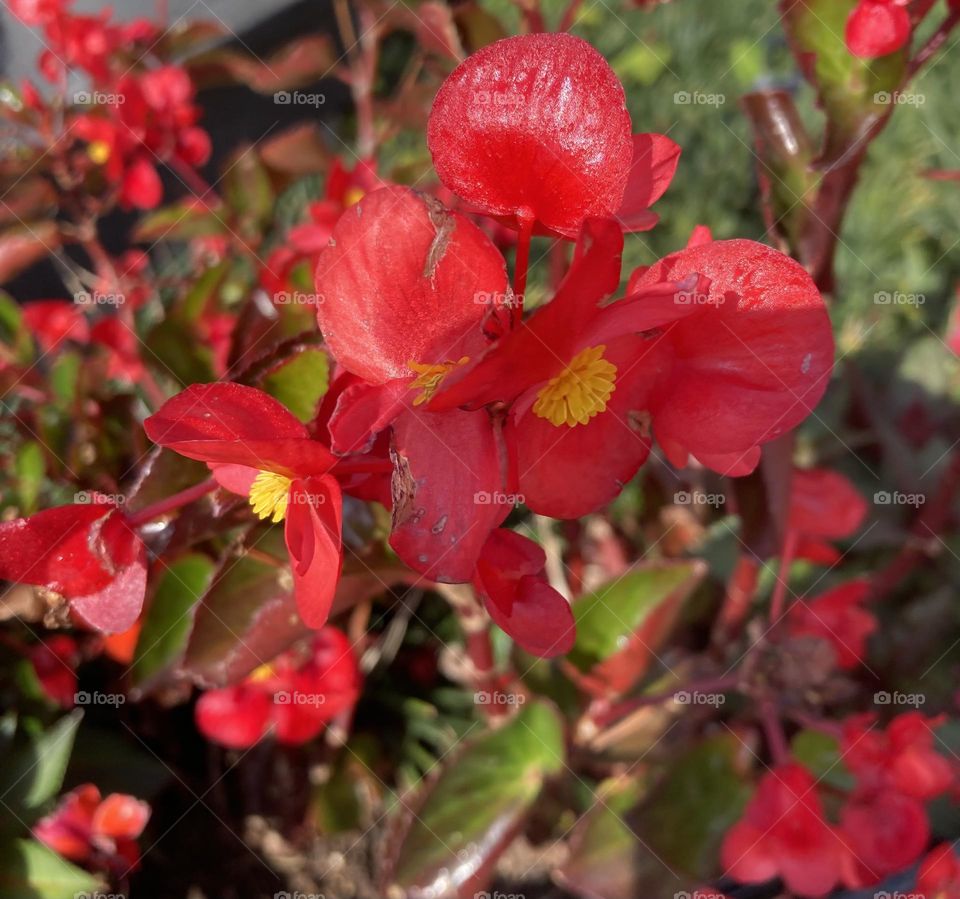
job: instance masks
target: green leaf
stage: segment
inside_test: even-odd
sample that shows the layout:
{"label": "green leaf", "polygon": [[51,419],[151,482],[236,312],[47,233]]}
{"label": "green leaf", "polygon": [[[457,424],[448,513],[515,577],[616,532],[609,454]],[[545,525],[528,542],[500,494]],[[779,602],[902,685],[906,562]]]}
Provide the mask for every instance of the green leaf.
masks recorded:
{"label": "green leaf", "polygon": [[145,360],[168,376],[172,375],[184,386],[194,383],[215,381],[209,350],[203,346],[192,331],[181,323],[172,318],[168,318],[155,326],[146,337],[145,343],[149,352],[144,354]]}
{"label": "green leaf", "polygon": [[822,781],[825,785],[847,792],[855,786],[855,779],[843,762],[838,741],[833,737],[818,731],[805,730],[797,733],[791,741],[791,754],[814,775],[818,782]]}
{"label": "green leaf", "polygon": [[263,377],[263,389],[284,404],[300,421],[307,422],[315,417],[318,404],[327,391],[329,380],[329,364],[327,354],[320,348],[307,348],[285,360]]}
{"label": "green leaf", "polygon": [[461,752],[444,767],[438,779],[428,789],[422,805],[397,845],[392,879],[403,888],[425,895],[447,895],[487,868],[511,840],[547,777],[560,771],[564,765],[563,727],[557,713],[548,705],[537,703],[524,706],[515,718],[498,730],[487,730],[467,740]]}
{"label": "green leaf", "polygon": [[228,228],[217,211],[192,200],[186,200],[157,209],[141,218],[133,232],[133,242],[152,243],[160,241],[187,241],[199,237],[227,234]]}
{"label": "green leaf", "polygon": [[36,505],[39,492],[43,482],[45,471],[45,458],[40,444],[35,441],[28,441],[21,446],[17,453],[15,464],[17,479],[20,510],[23,515],[29,515],[36,511]]}
{"label": "green leaf", "polygon": [[36,840],[19,839],[0,847],[0,899],[77,899],[78,894],[90,893],[102,886],[96,877],[71,864]]}
{"label": "green leaf", "polygon": [[614,689],[620,691],[630,686],[646,669],[652,655],[668,636],[686,598],[703,577],[707,567],[699,561],[676,563],[658,563],[636,568],[574,603],[572,608],[577,628],[577,640],[567,659],[582,672],[592,672],[608,660],[617,661],[618,673],[598,672]]}
{"label": "green leaf", "polygon": [[637,815],[643,842],[671,868],[701,882],[709,881],[719,874],[718,865],[720,845],[725,834],[740,817],[752,791],[752,787],[737,766],[737,757],[742,748],[740,743],[732,734],[723,734],[705,741],[686,752],[677,759]]}
{"label": "green leaf", "polygon": [[241,229],[256,235],[271,221],[275,198],[269,175],[253,147],[247,147],[239,152],[228,164],[228,169],[224,179],[224,190],[226,199],[234,213]]}
{"label": "green leaf", "polygon": [[143,624],[136,647],[132,668],[133,683],[140,688],[175,664],[183,657],[192,627],[195,608],[209,587],[215,571],[215,563],[207,556],[195,553],[183,556],[169,564],[161,575]]}
{"label": "green leaf", "polygon": [[82,360],[78,352],[69,351],[58,354],[50,370],[50,385],[57,405],[62,409],[72,405],[77,395]]}
{"label": "green leaf", "polygon": [[5,805],[21,823],[31,824],[38,817],[42,807],[60,791],[83,713],[77,710],[61,718],[46,730],[36,733],[27,731],[21,734],[22,743],[17,744],[5,760],[0,777],[0,794]]}

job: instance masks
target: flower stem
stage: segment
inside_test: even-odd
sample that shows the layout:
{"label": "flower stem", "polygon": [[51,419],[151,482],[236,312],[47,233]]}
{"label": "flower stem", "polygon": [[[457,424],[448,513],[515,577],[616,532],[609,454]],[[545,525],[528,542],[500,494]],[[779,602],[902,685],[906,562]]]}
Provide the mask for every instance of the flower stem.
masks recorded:
{"label": "flower stem", "polygon": [[786,606],[786,594],[788,587],[791,566],[793,562],[797,547],[797,533],[791,529],[787,533],[783,545],[779,569],[770,607],[770,621],[773,625],[782,617]]}
{"label": "flower stem", "polygon": [[529,263],[530,246],[534,221],[533,214],[528,212],[518,215],[519,230],[513,283],[514,301],[512,308],[512,323],[516,327],[522,318]]}
{"label": "flower stem", "polygon": [[128,517],[129,524],[133,526],[139,526],[188,504],[213,491],[218,485],[214,478],[210,478],[204,481],[166,498],[149,505]]}

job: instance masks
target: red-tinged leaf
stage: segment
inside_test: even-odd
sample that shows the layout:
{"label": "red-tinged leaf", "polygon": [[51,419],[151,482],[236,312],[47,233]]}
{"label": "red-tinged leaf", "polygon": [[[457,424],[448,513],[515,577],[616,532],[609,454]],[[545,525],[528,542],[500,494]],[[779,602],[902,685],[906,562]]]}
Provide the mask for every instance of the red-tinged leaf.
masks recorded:
{"label": "red-tinged leaf", "polygon": [[586,682],[597,691],[616,694],[626,691],[642,677],[654,659],[654,655],[667,639],[687,598],[706,573],[706,565],[699,561],[675,563],[656,563],[635,567],[619,578],[573,603],[573,613],[577,629],[576,643],[568,656],[568,661],[586,676]]}
{"label": "red-tinged leaf", "polygon": [[204,88],[226,84],[241,83],[260,93],[265,94],[302,87],[332,73],[337,61],[330,38],[325,35],[307,35],[291,42],[278,52],[266,58],[249,55],[240,51],[226,48],[213,50],[195,57],[187,62],[187,67],[195,84]]}
{"label": "red-tinged leaf", "polygon": [[473,575],[477,560],[491,530],[503,521],[512,506],[504,490],[496,435],[486,411],[435,414],[413,412],[405,413],[394,423],[392,453],[395,464],[393,483],[393,520],[390,544],[405,563],[433,580],[450,583],[468,582]]}
{"label": "red-tinged leaf", "polygon": [[209,476],[209,469],[202,463],[188,459],[167,449],[156,446],[140,464],[137,481],[127,490],[124,508],[129,515],[151,504],[201,482]]}
{"label": "red-tinged leaf", "polygon": [[18,224],[0,231],[0,284],[7,282],[24,269],[30,266],[58,248],[60,244],[59,231],[54,221],[39,221],[27,224]]}
{"label": "red-tinged leaf", "polygon": [[225,28],[221,23],[211,20],[189,20],[179,19],[163,31],[155,50],[160,57],[187,55],[224,38]]}
{"label": "red-tinged leaf", "polygon": [[258,145],[258,152],[264,164],[276,172],[295,177],[326,171],[330,158],[330,153],[319,129],[316,124],[308,122],[295,126],[265,140]]}
{"label": "red-tinged leaf", "polygon": [[445,209],[439,202],[402,187],[386,187],[366,195],[338,220],[330,246],[320,254],[316,275],[317,292],[324,298],[317,308],[318,322],[333,355],[344,368],[374,384],[414,375],[410,362],[433,364],[454,361],[476,353],[485,344],[480,326],[488,308],[480,298],[505,294],[506,278],[504,259],[483,233],[463,216]]}
{"label": "red-tinged leaf", "polygon": [[449,76],[436,96],[428,125],[428,143],[439,178],[451,190],[485,213],[511,219],[532,218],[549,230],[575,239],[586,216],[613,216],[623,200],[633,154],[630,120],[621,83],[602,56],[582,39],[565,34],[526,34],[498,41],[474,53]]}
{"label": "red-tinged leaf", "polygon": [[11,188],[3,190],[3,202],[0,206],[0,227],[34,219],[45,214],[53,214],[56,209],[57,195],[50,181],[40,176],[23,178]]}
{"label": "red-tinged leaf", "polygon": [[396,823],[400,832],[393,845],[387,847],[388,862],[382,890],[385,894],[390,882],[398,885],[411,899],[435,896],[469,897],[484,888],[500,853],[509,845],[546,778],[563,770],[564,754],[562,724],[556,712],[546,704],[532,703],[521,708],[515,718],[498,730],[482,732],[467,740],[456,757],[444,762],[439,776],[414,803],[416,815]]}
{"label": "red-tinged leaf", "polygon": [[440,0],[425,0],[416,8],[416,35],[421,47],[428,52],[433,53],[445,58],[461,61],[466,54],[461,43],[451,7]]}
{"label": "red-tinged leaf", "polygon": [[137,242],[152,244],[161,241],[187,241],[200,237],[224,235],[229,233],[224,218],[225,214],[224,210],[209,206],[200,200],[186,200],[157,209],[144,216],[134,228],[132,239]]}

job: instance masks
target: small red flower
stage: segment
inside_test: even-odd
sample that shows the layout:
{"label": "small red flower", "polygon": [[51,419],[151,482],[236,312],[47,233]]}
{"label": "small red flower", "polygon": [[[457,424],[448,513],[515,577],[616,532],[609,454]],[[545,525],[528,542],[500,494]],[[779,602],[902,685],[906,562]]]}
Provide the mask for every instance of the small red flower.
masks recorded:
{"label": "small red flower", "polygon": [[788,891],[806,896],[822,896],[830,892],[840,879],[845,844],[825,820],[813,777],[800,764],[788,763],[777,767],[764,775],[741,820],[726,835],[721,848],[722,864],[729,875],[744,883],[760,883],[778,877],[782,878]]}
{"label": "small red flower", "polygon": [[575,239],[586,217],[617,217],[626,230],[648,230],[658,219],[648,208],[666,191],[676,168],[681,148],[658,133],[633,135],[622,85],[603,57],[584,40],[565,33],[540,33],[507,38],[488,45],[471,55],[447,78],[436,96],[428,125],[428,143],[439,178],[443,184],[481,212],[524,226]]}
{"label": "small red flower", "polygon": [[206,691],[199,697],[195,711],[197,726],[209,740],[230,748],[247,748],[271,731],[280,743],[298,745],[313,739],[328,722],[354,705],[361,689],[361,677],[355,655],[347,637],[335,628],[325,627],[316,634],[306,650],[291,650],[257,669],[241,683],[231,687]]}
{"label": "small red flower", "polygon": [[479,558],[473,584],[495,623],[527,651],[539,657],[552,657],[570,652],[575,639],[575,624],[570,607],[564,597],[551,587],[544,576],[545,553],[536,543],[509,529],[495,529],[489,536]]}
{"label": "small red flower", "polygon": [[812,636],[825,640],[835,649],[838,668],[845,670],[854,669],[864,658],[867,638],[879,627],[873,614],[863,610],[862,606],[871,588],[868,580],[857,580],[839,586],[816,597],[808,603],[798,603],[792,606],[787,617],[787,630],[794,637]]}
{"label": "small red flower", "polygon": [[126,794],[111,794],[102,799],[99,789],[94,784],[86,784],[65,795],[55,811],[38,822],[33,831],[36,838],[65,858],[96,870],[106,870],[115,875],[124,875],[139,865],[139,851],[136,841],[141,834],[150,816],[150,808],[146,803]]}
{"label": "small red flower", "polygon": [[828,565],[835,564],[841,556],[828,541],[845,539],[853,535],[861,526],[867,514],[868,503],[848,478],[838,472],[826,469],[795,469],[792,476],[788,526],[797,536],[797,556]]}
{"label": "small red flower", "polygon": [[79,654],[76,640],[66,634],[56,634],[29,648],[29,658],[41,687],[46,695],[61,708],[73,708],[77,685],[76,667],[79,661]]}
{"label": "small red flower", "polygon": [[662,281],[682,281],[696,273],[709,280],[709,291],[682,298],[694,307],[694,313],[678,320],[665,334],[671,346],[670,363],[652,390],[649,404],[655,437],[672,463],[683,468],[690,455],[723,474],[740,475],[750,472],[759,461],[760,445],[792,429],[811,413],[825,391],[832,370],[834,345],[830,321],[823,300],[807,272],[796,261],[766,246],[746,240],[730,240],[689,247],[633,274],[628,289],[632,293]]}
{"label": "small red flower", "polygon": [[901,49],[909,42],[911,34],[911,23],[907,7],[910,0],[859,0],[858,4],[851,12],[846,24],[845,38],[848,49],[853,55],[867,59],[888,55]]}
{"label": "small red flower", "polygon": [[943,843],[938,846],[925,858],[920,867],[917,884],[920,894],[927,899],[960,899],[960,860],[949,843]]}
{"label": "small red flower", "polygon": [[139,353],[140,342],[133,330],[117,316],[102,317],[90,330],[91,343],[100,346],[107,352],[107,377],[128,383],[135,383],[141,379],[144,373],[144,366]]}
{"label": "small red flower", "polygon": [[258,389],[231,383],[195,384],[168,401],[143,424],[150,439],[185,456],[207,462],[219,484],[232,492],[247,496],[257,516],[285,522],[285,540],[292,564],[297,606],[303,620],[310,627],[322,627],[328,616],[342,565],[341,521],[342,515],[341,488],[334,473],[347,475],[351,464],[334,457],[326,446],[310,437],[308,429],[277,401]]}
{"label": "small red flower", "polygon": [[81,308],[71,301],[51,299],[34,301],[25,305],[22,313],[24,323],[44,352],[49,353],[55,351],[66,341],[73,341],[77,343],[86,343],[89,338],[89,327]]}
{"label": "small red flower", "polygon": [[109,633],[124,631],[134,623],[143,605],[146,583],[146,550],[138,535],[115,504],[93,493],[90,502],[63,506],[41,511],[32,516],[0,523],[0,577],[9,581],[44,586],[69,600],[71,611],[80,622],[94,629]]}

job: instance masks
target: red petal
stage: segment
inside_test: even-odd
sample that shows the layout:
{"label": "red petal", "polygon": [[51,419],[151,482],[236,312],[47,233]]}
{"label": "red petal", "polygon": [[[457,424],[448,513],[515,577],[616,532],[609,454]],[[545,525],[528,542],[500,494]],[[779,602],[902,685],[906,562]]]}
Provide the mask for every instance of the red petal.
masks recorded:
{"label": "red petal", "polygon": [[626,231],[648,230],[656,224],[657,217],[647,210],[665,193],[673,178],[680,158],[681,148],[666,136],[658,134],[634,134],[633,139],[633,157],[629,177],[621,204],[616,216]]}
{"label": "red petal", "polygon": [[261,470],[270,470],[293,478],[324,474],[337,460],[320,442],[309,439],[306,428],[284,406],[262,391],[234,383],[194,384],[165,403],[160,410],[144,422],[145,431],[151,440],[185,456],[207,462],[238,464]]}
{"label": "red petal", "polygon": [[910,40],[911,28],[909,13],[904,7],[882,0],[861,0],[847,20],[845,35],[848,49],[854,55],[863,58],[874,58],[890,54],[902,48]]}
{"label": "red petal", "polygon": [[306,626],[316,628],[321,627],[327,620],[342,566],[341,526],[342,522],[342,499],[339,485],[331,476],[292,482],[285,528],[285,541],[292,562],[297,608]]}
{"label": "red petal", "polygon": [[130,795],[113,793],[107,796],[98,807],[93,819],[93,828],[96,833],[115,838],[135,839],[141,834],[150,816],[150,806]]}
{"label": "red petal", "polygon": [[153,209],[162,201],[163,190],[161,181],[156,169],[144,156],[132,163],[126,170],[124,174],[119,197],[120,204],[125,208]]}
{"label": "red petal", "polygon": [[332,449],[337,453],[366,452],[371,447],[376,435],[390,424],[409,404],[416,394],[412,393],[409,379],[395,379],[382,384],[370,384],[359,380],[347,387],[341,394],[328,423]]}
{"label": "red petal", "polygon": [[806,271],[798,263],[771,248],[749,241],[735,239],[687,249],[668,257],[630,281],[631,291],[658,281],[679,280],[697,272],[711,282],[707,296],[691,298],[699,309],[670,327],[667,335],[675,354],[674,367],[657,388],[653,401],[654,431],[657,439],[680,446],[699,458],[745,452],[790,430],[811,412],[826,388],[832,368],[834,338],[823,301]]}
{"label": "red petal", "polygon": [[771,855],[768,845],[766,830],[754,826],[748,822],[742,820],[726,834],[721,849],[721,858],[724,869],[728,875],[743,883],[761,883],[772,879],[778,875],[777,860]]}
{"label": "red petal", "polygon": [[617,366],[617,380],[607,408],[584,425],[557,427],[528,409],[517,418],[513,434],[517,450],[519,489],[523,502],[536,512],[556,518],[569,519],[581,517],[612,501],[645,461],[650,452],[649,422],[636,414],[646,409],[649,389],[657,370],[666,364],[658,344],[636,337],[625,337],[610,343],[603,357]]}
{"label": "red petal", "polygon": [[509,497],[505,495],[497,437],[486,411],[456,412],[439,414],[409,412],[397,418],[393,430],[395,463],[393,525],[390,544],[405,563],[436,582],[467,583],[473,575],[477,559],[490,531],[504,519],[512,507]]}
{"label": "red petal", "polygon": [[225,489],[242,496],[248,496],[254,480],[261,473],[258,469],[243,465],[228,463],[211,463],[209,467],[216,482]]}
{"label": "red petal", "polygon": [[22,314],[25,325],[38,342],[44,351],[49,352],[54,349],[64,340],[72,340],[82,343],[89,341],[89,327],[81,307],[74,303],[64,300],[41,300],[28,303],[24,308]]}
{"label": "red petal", "polygon": [[261,691],[242,684],[224,689],[206,691],[198,699],[195,709],[195,719],[199,730],[207,739],[226,747],[242,749],[253,745],[262,737],[266,729],[271,708],[271,698]]}
{"label": "red petal", "polygon": [[862,525],[868,510],[867,502],[848,478],[838,472],[826,469],[795,469],[792,478],[789,515],[789,527],[809,537],[817,537],[829,539],[842,539],[852,536]]}
{"label": "red petal", "polygon": [[483,232],[463,216],[445,209],[439,202],[403,187],[387,187],[366,195],[339,219],[329,247],[320,255],[316,274],[317,290],[322,298],[317,307],[318,321],[333,355],[346,369],[373,383],[412,376],[409,362],[438,363],[476,353],[484,344],[480,325],[489,307],[478,299],[488,295],[504,296],[507,282],[503,258]]}
{"label": "red petal", "polygon": [[567,34],[540,34],[507,38],[485,46],[467,58],[445,81],[435,99],[428,126],[428,143],[439,178],[450,189],[485,213],[500,216],[532,216],[546,228],[574,238],[586,216],[613,216],[623,199],[633,155],[632,129],[621,84],[603,57],[585,41]]}

